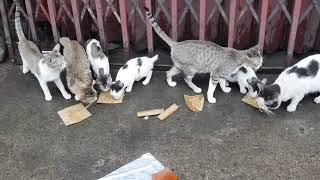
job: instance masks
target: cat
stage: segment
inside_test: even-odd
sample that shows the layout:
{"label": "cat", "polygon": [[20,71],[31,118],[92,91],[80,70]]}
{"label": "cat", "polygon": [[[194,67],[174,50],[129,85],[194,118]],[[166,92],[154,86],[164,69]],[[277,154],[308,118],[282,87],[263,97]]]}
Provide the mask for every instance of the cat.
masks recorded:
{"label": "cat", "polygon": [[108,91],[111,85],[112,79],[110,73],[109,62],[108,58],[103,52],[99,41],[95,39],[91,39],[87,41],[86,41],[85,45],[88,58],[95,75],[96,83],[102,91]]}
{"label": "cat", "polygon": [[70,99],[71,95],[66,91],[64,86],[60,78],[60,73],[66,68],[66,63],[63,56],[59,52],[60,48],[60,44],[58,44],[54,47],[52,51],[45,55],[42,54],[35,44],[31,41],[27,40],[24,34],[21,26],[20,17],[19,4],[18,0],[17,3],[15,15],[15,20],[16,32],[19,40],[18,44],[18,48],[20,53],[23,65],[23,73],[25,74],[31,71],[35,76],[39,82],[45,96],[45,100],[50,101],[52,100],[52,95],[51,95],[46,82],[50,82],[54,81],[56,85],[65,99]]}
{"label": "cat", "polygon": [[[245,65],[241,67],[240,67],[238,72],[237,72],[226,78],[227,80],[226,86],[228,86],[229,83],[227,82],[237,82],[239,86],[240,90],[240,91],[242,94],[246,94],[248,91],[248,95],[254,98],[258,95],[260,91],[259,86],[263,85],[267,81],[264,77],[264,79],[260,81],[257,77],[255,71],[251,68]],[[231,91],[231,88],[225,87],[221,87],[222,90],[227,93]]]}
{"label": "cat", "polygon": [[256,70],[260,68],[263,60],[260,52],[260,48],[256,46],[246,50],[236,50],[232,48],[228,48],[222,47],[212,42],[197,40],[188,40],[180,42],[175,42],[163,32],[147,8],[145,8],[148,21],[150,22],[155,31],[171,48],[171,57],[173,62],[173,66],[170,70],[166,72],[168,85],[173,87],[176,86],[176,82],[172,80],[172,77],[182,72],[183,72],[185,76],[184,79],[187,85],[196,93],[201,93],[202,89],[196,86],[192,81],[193,78],[196,73],[210,73],[209,87],[207,93],[207,98],[210,103],[215,103],[216,101],[213,95],[218,83],[220,83],[222,87],[225,87],[226,82],[226,78],[238,71],[241,66],[246,65]]}
{"label": "cat", "polygon": [[116,99],[118,99],[122,97],[124,93],[124,89],[127,92],[131,92],[133,85],[135,81],[139,81],[144,78],[146,79],[142,82],[143,85],[147,85],[150,81],[152,75],[154,64],[158,59],[158,55],[155,55],[155,56],[151,58],[145,57],[138,57],[130,60],[126,62],[126,64],[121,67],[118,72],[116,77],[116,81],[112,83],[111,88],[110,86],[111,91],[111,95]]}
{"label": "cat", "polygon": [[64,46],[63,50],[63,54],[67,63],[66,70],[66,74],[67,84],[71,92],[75,95],[75,99],[80,101],[84,103],[91,103],[97,100],[97,93],[93,87],[93,82],[92,73],[90,69],[90,64],[84,49],[77,41],[71,40],[67,37],[60,38],[60,43]]}
{"label": "cat", "polygon": [[[299,62],[292,66],[285,69],[272,84],[260,87],[261,91],[256,99],[257,103],[260,107],[266,107],[269,109],[276,109],[280,107],[281,103],[286,101],[291,100],[290,104],[286,107],[288,112],[294,112],[296,109],[299,102],[303,99],[305,95],[312,93],[316,93],[320,92],[320,74],[319,70],[320,62],[320,54],[317,54],[306,57]],[[314,99],[315,103],[320,104],[320,95]]]}
{"label": "cat", "polygon": [[0,62],[3,62],[5,60],[6,46],[4,38],[0,35]]}

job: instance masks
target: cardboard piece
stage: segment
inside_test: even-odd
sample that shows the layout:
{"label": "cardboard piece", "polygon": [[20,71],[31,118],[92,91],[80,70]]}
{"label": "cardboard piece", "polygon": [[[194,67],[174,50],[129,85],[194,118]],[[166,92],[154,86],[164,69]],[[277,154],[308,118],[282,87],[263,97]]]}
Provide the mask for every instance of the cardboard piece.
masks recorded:
{"label": "cardboard piece", "polygon": [[190,110],[194,112],[198,112],[202,111],[204,104],[204,97],[201,93],[201,95],[190,96],[188,95],[184,95],[184,99],[186,103],[186,104],[189,109]]}
{"label": "cardboard piece", "polygon": [[137,112],[137,117],[144,117],[158,115],[162,113],[163,111],[164,113],[164,109],[163,108],[161,109],[154,109],[148,110]]}
{"label": "cardboard piece", "polygon": [[165,169],[164,169],[152,175],[152,180],[178,180],[178,178],[176,174],[167,168]]}
{"label": "cardboard piece", "polygon": [[260,109],[255,99],[247,95],[243,97],[241,101],[247,104],[256,108]]}
{"label": "cardboard piece", "polygon": [[83,105],[84,104],[79,103],[79,104],[74,105],[66,108],[57,112],[60,117],[63,121],[66,126],[68,126],[79,122],[84,120],[92,115]]}
{"label": "cardboard piece", "polygon": [[174,112],[176,112],[179,107],[175,104],[172,105],[159,115],[157,116],[160,120],[164,120],[171,116]]}
{"label": "cardboard piece", "polygon": [[123,99],[123,97],[122,97],[119,99],[114,99],[113,96],[112,96],[110,91],[106,92],[101,92],[97,101],[97,103],[108,104],[118,104],[122,103]]}

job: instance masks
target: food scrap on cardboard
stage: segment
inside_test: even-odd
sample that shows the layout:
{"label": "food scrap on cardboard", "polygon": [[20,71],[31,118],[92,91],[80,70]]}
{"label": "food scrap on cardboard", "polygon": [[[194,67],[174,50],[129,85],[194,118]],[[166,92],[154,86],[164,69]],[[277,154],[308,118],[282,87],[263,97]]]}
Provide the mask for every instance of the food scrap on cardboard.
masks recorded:
{"label": "food scrap on cardboard", "polygon": [[255,99],[247,95],[243,97],[241,101],[247,104],[256,108],[260,109]]}
{"label": "food scrap on cardboard", "polygon": [[204,103],[204,97],[201,93],[201,95],[190,96],[188,95],[184,95],[184,99],[186,104],[189,109],[190,110],[194,112],[198,112],[202,111]]}
{"label": "food scrap on cardboard", "polygon": [[63,121],[66,126],[68,126],[79,122],[84,120],[92,115],[83,105],[84,104],[79,103],[79,104],[74,105],[66,108],[57,112],[60,117]]}
{"label": "food scrap on cardboard", "polygon": [[118,104],[122,103],[123,99],[123,97],[122,97],[119,99],[114,99],[113,96],[112,96],[110,91],[106,92],[101,92],[97,101],[97,103],[104,104]]}

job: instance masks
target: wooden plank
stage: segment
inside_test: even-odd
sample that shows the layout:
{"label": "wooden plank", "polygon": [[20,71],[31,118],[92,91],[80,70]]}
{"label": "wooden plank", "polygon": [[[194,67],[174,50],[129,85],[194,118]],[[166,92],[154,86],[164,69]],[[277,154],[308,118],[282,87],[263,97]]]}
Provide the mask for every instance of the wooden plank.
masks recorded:
{"label": "wooden plank", "polygon": [[228,33],[228,47],[233,47],[234,38],[235,26],[235,20],[236,4],[236,0],[232,0],[230,3],[229,16],[229,25],[228,30],[229,28]]}
{"label": "wooden plank", "polygon": [[[153,47],[153,39],[152,28],[151,23],[146,20],[147,32],[147,37],[148,49],[148,53],[151,54],[152,54],[154,50]],[[146,6],[150,11],[150,13],[152,13],[152,9],[151,0],[145,0],[145,4]]]}
{"label": "wooden plank", "polygon": [[128,33],[127,20],[126,5],[125,0],[119,0],[119,5],[121,21],[121,22],[122,37],[124,50],[124,54],[126,61],[129,57],[129,38]]}
{"label": "wooden plank", "polygon": [[71,0],[72,9],[74,18],[74,22],[76,33],[77,38],[78,42],[82,43],[82,36],[81,29],[80,20],[79,11],[78,0]]}
{"label": "wooden plank", "polygon": [[33,41],[37,43],[38,41],[38,40],[37,36],[34,22],[33,18],[33,14],[31,5],[30,0],[25,0],[25,2],[27,13],[28,16],[27,16],[29,24],[30,27],[33,40]]}
{"label": "wooden plank", "polygon": [[295,0],[294,8],[293,13],[293,17],[290,31],[289,40],[288,48],[287,52],[288,56],[292,56],[293,54],[295,42],[296,37],[297,33],[297,29],[298,29],[300,13],[301,5],[302,0]]}
{"label": "wooden plank", "polygon": [[201,0],[200,3],[200,15],[199,30],[199,39],[201,40],[205,40],[205,36],[206,22],[206,0]]}
{"label": "wooden plank", "polygon": [[178,20],[177,17],[178,19],[177,15],[178,17],[177,13],[178,13],[177,5],[178,7],[177,2],[178,4],[177,0],[171,0],[171,6],[172,22],[172,39],[175,41],[177,41],[178,37],[177,39],[177,26]]}
{"label": "wooden plank", "polygon": [[54,36],[54,40],[57,44],[59,41],[59,36],[57,28],[56,17],[56,8],[54,0],[47,0],[49,14],[50,18],[50,23],[52,28],[53,38]]}
{"label": "wooden plank", "polygon": [[105,34],[103,19],[103,13],[104,11],[101,0],[95,0],[96,11],[97,15],[97,20],[99,32],[99,36],[102,48],[106,50],[107,50],[107,40]]}
{"label": "wooden plank", "polygon": [[260,20],[261,24],[260,22],[259,37],[259,46],[263,49],[265,37],[266,31],[266,23],[267,19],[268,7],[269,0],[264,0],[262,1],[261,10]]}
{"label": "wooden plank", "polygon": [[11,37],[10,35],[10,31],[8,23],[7,16],[5,10],[4,1],[2,0],[0,0],[0,11],[2,19],[2,23],[4,28],[5,38],[6,38],[6,42],[8,49],[9,53],[9,57],[11,61],[16,62],[15,60],[16,60],[14,56],[14,51],[12,45]]}

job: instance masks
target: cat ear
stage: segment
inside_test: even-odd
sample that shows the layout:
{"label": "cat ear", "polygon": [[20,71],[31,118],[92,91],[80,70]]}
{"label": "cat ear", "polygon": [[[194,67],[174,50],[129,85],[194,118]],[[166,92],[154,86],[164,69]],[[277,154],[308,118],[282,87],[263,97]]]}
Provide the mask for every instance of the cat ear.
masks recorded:
{"label": "cat ear", "polygon": [[119,86],[121,88],[125,87],[124,86],[124,83],[120,83]]}
{"label": "cat ear", "polygon": [[263,84],[265,86],[267,82],[267,80],[268,79],[264,78],[261,80],[261,84]]}
{"label": "cat ear", "polygon": [[104,69],[103,68],[99,68],[99,76],[101,76],[101,78],[104,74]]}
{"label": "cat ear", "polygon": [[267,82],[267,79],[265,78],[258,83],[257,84],[257,85],[260,90],[264,89],[265,86]]}
{"label": "cat ear", "polygon": [[108,74],[106,75],[107,79],[107,84],[111,84],[112,82],[112,78],[110,74]]}

